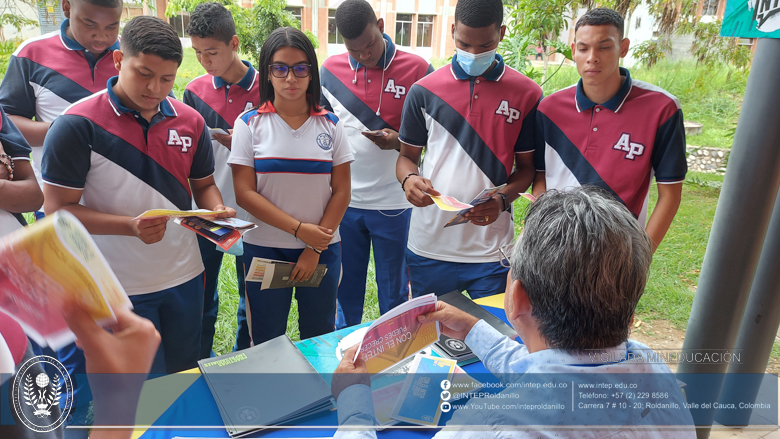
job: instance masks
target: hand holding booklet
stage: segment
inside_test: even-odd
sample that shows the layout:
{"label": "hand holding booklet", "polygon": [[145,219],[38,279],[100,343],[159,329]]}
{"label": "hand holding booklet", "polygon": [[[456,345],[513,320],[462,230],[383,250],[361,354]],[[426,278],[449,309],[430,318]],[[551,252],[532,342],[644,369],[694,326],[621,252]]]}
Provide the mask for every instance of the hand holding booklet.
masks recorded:
{"label": "hand holding booklet", "polygon": [[74,300],[80,303],[100,325],[115,321],[114,310],[118,308],[132,308],[129,298],[88,232],[75,216],[65,211],[59,211],[0,240],[0,309],[16,320],[23,328],[28,336],[41,346],[48,346],[56,350],[76,340],[74,334],[69,330],[61,312],[63,303],[67,300]]}
{"label": "hand holding booklet", "polygon": [[439,323],[434,321],[419,322],[417,317],[435,311],[437,298],[435,294],[424,295],[404,303],[384,314],[366,329],[360,340],[360,344],[353,361],[360,357],[365,361],[369,373],[373,374],[386,370],[402,360],[413,355],[438,340],[440,334]]}
{"label": "hand holding booklet", "polygon": [[195,216],[195,217],[174,218],[174,222],[200,235],[214,243],[222,249],[227,250],[237,243],[244,233],[257,227],[254,223],[234,218],[217,218],[207,219]]}
{"label": "hand holding booklet", "polygon": [[307,281],[291,281],[292,272],[296,264],[291,262],[266,259],[254,257],[251,263],[245,280],[248,282],[261,282],[261,290],[270,289],[294,287],[318,287],[322,281],[328,270],[325,264],[318,264],[312,276]]}

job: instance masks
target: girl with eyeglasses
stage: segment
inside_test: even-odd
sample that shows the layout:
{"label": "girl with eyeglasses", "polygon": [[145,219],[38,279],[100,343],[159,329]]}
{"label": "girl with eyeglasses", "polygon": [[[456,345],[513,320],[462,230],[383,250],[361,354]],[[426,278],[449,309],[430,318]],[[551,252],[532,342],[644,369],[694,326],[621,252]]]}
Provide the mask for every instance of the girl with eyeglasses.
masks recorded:
{"label": "girl with eyeglasses", "polygon": [[[244,269],[246,273],[254,257],[296,263],[291,275],[291,281],[305,281],[311,278],[318,264],[324,264],[328,270],[318,287],[295,287],[295,295],[298,305],[300,337],[304,339],[334,331],[337,288],[341,272],[340,259],[341,251],[338,227],[350,201],[350,163],[353,159],[349,146],[336,117],[320,107],[320,84],[317,59],[313,46],[304,33],[297,29],[288,27],[275,30],[263,44],[259,61],[259,106],[242,114],[235,122],[231,155],[228,161],[231,165],[237,202],[259,226],[244,235]],[[253,346],[284,334],[293,295],[293,287],[261,290],[261,282],[246,282],[246,308]]]}

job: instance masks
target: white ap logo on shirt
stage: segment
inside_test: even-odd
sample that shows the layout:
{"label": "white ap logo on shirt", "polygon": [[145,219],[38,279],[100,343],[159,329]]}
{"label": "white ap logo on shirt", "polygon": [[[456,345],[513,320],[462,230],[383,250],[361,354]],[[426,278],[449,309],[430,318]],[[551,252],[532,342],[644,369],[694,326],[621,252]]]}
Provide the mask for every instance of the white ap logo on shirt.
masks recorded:
{"label": "white ap logo on shirt", "polygon": [[507,116],[506,123],[512,124],[516,120],[518,120],[521,114],[520,111],[516,109],[509,106],[509,102],[506,100],[502,100],[499,105],[495,113],[497,115],[502,115]]}
{"label": "white ap logo on shirt", "polygon": [[620,137],[618,141],[613,147],[613,149],[622,151],[626,152],[625,158],[633,161],[635,157],[643,155],[645,146],[639,143],[631,142],[630,139],[630,134],[624,132]]}
{"label": "white ap logo on shirt", "polygon": [[401,96],[405,95],[407,90],[406,87],[399,85],[395,85],[395,82],[393,78],[389,79],[385,88],[383,92],[394,94],[394,99],[400,99]]}
{"label": "white ap logo on shirt", "polygon": [[192,138],[188,136],[179,136],[177,129],[169,129],[167,143],[168,147],[169,146],[181,147],[181,152],[186,153],[192,144]]}

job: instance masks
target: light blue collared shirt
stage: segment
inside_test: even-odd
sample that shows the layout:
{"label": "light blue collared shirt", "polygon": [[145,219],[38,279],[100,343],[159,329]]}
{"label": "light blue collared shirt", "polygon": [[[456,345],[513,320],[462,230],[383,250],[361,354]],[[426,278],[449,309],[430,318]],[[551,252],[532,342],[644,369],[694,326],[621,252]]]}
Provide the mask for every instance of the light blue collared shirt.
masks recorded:
{"label": "light blue collared shirt", "polygon": [[[622,438],[664,439],[669,438],[692,439],[696,437],[691,414],[684,406],[685,399],[670,368],[663,361],[649,362],[654,354],[646,345],[630,340],[612,349],[571,354],[556,348],[529,353],[526,346],[506,337],[481,319],[469,333],[465,342],[480,359],[486,368],[503,383],[533,381],[535,373],[543,381],[555,374],[565,380],[579,374],[587,380],[598,374],[598,384],[605,387],[624,383],[632,377],[641,382],[641,374],[653,374],[653,387],[668,392],[668,396],[652,403],[677,403],[680,410],[655,409],[642,411],[623,411],[623,416],[612,411],[604,417],[600,410],[550,410],[548,415],[541,410],[493,410],[461,408],[455,411],[445,430],[437,432],[436,439],[465,437],[474,438],[605,438],[617,435]],[[359,384],[348,387],[338,396],[338,409],[339,425],[352,428],[340,428],[334,437],[340,439],[367,439],[376,437],[375,431],[366,427],[376,425],[370,387]],[[506,389],[498,394],[520,393],[531,397],[532,401],[514,400],[519,404],[555,403],[555,397],[547,398],[543,390],[520,390]],[[496,397],[471,398],[467,403],[474,407],[496,404]],[[578,425],[611,425],[600,429],[591,428],[576,432]],[[572,429],[551,429],[544,426],[570,426]],[[552,421],[542,420],[544,416],[555,417]],[[657,430],[649,430],[654,426],[663,426]]]}

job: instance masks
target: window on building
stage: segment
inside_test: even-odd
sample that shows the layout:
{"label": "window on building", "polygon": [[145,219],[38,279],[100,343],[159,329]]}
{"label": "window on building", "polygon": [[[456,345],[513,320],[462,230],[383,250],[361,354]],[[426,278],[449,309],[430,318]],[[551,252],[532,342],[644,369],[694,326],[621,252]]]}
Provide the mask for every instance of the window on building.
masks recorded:
{"label": "window on building", "polygon": [[285,7],[284,9],[289,12],[297,19],[299,23],[298,28],[300,29],[302,26],[302,7]]}
{"label": "window on building", "polygon": [[637,17],[635,21],[635,29],[639,29],[641,27],[642,17]]}
{"label": "window on building", "polygon": [[401,46],[411,46],[412,15],[413,14],[396,14],[396,28],[395,43]]}
{"label": "window on building", "polygon": [[417,47],[432,47],[433,15],[419,15],[418,18],[416,44]]}
{"label": "window on building", "polygon": [[336,24],[335,17],[336,9],[331,9],[328,13],[328,44],[344,44],[343,38],[338,31]]}
{"label": "window on building", "polygon": [[190,18],[189,14],[186,12],[181,12],[180,14],[169,18],[169,22],[176,32],[179,37],[185,37],[185,32],[188,26]]}
{"label": "window on building", "polygon": [[753,45],[754,39],[752,38],[739,38],[738,41],[738,45],[751,46]]}
{"label": "window on building", "polygon": [[718,6],[721,0],[704,0],[704,3],[702,11],[702,16],[716,16],[718,11]]}

